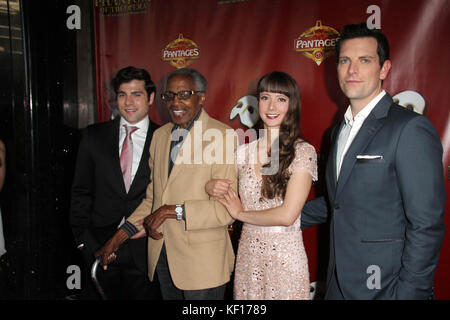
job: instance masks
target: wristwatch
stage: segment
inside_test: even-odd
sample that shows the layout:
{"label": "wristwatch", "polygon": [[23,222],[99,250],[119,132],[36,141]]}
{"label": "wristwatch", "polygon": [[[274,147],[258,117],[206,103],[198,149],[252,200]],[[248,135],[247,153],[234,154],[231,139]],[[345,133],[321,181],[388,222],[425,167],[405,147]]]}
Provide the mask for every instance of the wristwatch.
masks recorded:
{"label": "wristwatch", "polygon": [[184,210],[183,206],[177,204],[175,210],[176,216],[176,220],[180,221],[183,220]]}

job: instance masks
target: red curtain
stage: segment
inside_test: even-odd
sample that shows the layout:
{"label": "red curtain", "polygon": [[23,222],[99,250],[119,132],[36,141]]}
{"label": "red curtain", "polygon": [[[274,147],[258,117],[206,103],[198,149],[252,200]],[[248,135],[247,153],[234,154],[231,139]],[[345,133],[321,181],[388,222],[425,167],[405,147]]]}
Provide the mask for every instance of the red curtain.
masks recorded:
{"label": "red curtain", "polygon": [[[348,103],[340,90],[337,82],[333,44],[338,32],[344,24],[364,22],[379,23],[390,41],[392,69],[383,87],[393,96],[406,91],[414,91],[400,95],[403,104],[415,103],[419,109],[424,107],[424,113],[436,127],[444,147],[443,171],[447,193],[450,189],[449,175],[450,155],[450,120],[448,104],[450,93],[446,84],[450,63],[450,44],[447,37],[450,26],[450,11],[447,0],[382,1],[378,0],[319,0],[313,1],[280,0],[94,0],[94,4],[98,107],[98,121],[105,121],[110,119],[116,101],[108,81],[118,69],[130,65],[147,69],[158,88],[156,101],[150,112],[151,119],[161,124],[169,120],[159,97],[164,83],[164,75],[180,66],[187,64],[203,73],[209,82],[205,108],[211,116],[236,128],[246,128],[237,117],[230,121],[231,111],[239,99],[252,93],[259,77],[275,69],[287,72],[297,80],[302,94],[302,132],[306,139],[314,145],[319,154],[326,152],[326,146],[321,143],[327,130],[341,116]],[[437,299],[450,299],[450,236],[446,235],[435,280],[435,293]],[[309,259],[312,281],[316,280],[321,247],[319,243],[320,235],[316,228],[303,233]],[[310,49],[304,54],[298,50]],[[446,211],[450,208],[447,200]],[[447,214],[446,225],[450,222]],[[180,56],[185,59],[176,61]]]}

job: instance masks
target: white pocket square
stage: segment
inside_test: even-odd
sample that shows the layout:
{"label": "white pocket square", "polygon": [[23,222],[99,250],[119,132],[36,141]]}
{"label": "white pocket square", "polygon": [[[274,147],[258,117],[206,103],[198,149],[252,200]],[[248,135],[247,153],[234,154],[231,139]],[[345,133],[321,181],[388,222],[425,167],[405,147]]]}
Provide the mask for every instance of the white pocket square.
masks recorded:
{"label": "white pocket square", "polygon": [[370,160],[379,159],[383,159],[383,156],[381,155],[358,155],[357,154],[356,159],[363,159]]}

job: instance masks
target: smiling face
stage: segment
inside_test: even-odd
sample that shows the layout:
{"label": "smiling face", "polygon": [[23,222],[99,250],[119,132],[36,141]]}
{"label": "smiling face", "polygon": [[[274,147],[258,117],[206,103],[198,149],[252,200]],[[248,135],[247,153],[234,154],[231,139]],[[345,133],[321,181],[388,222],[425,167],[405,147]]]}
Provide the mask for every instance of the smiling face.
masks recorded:
{"label": "smiling face", "polygon": [[382,91],[381,83],[388,75],[391,65],[390,61],[386,60],[382,66],[380,66],[379,59],[377,52],[377,39],[370,37],[361,37],[352,39],[345,40],[342,44],[339,57],[337,69],[339,83],[341,88],[345,95],[349,98],[352,108],[358,112],[363,108],[376,96]]}
{"label": "smiling face", "polygon": [[[205,99],[205,93],[195,93],[186,99],[179,99],[177,95],[175,95],[174,99],[166,103],[166,107],[167,107],[173,123],[178,125],[183,128],[186,128],[189,123],[195,117],[202,107]],[[186,90],[191,91],[196,91],[197,89],[192,78],[186,75],[176,75],[171,78],[167,84],[166,92],[167,91],[175,93]]]}
{"label": "smiling face", "polygon": [[145,118],[148,114],[150,105],[153,103],[154,93],[151,94],[150,99],[145,89],[145,80],[131,80],[130,82],[122,83],[119,88],[117,92],[117,99],[118,109],[121,115],[125,120],[131,124],[135,124]]}
{"label": "smiling face", "polygon": [[281,93],[277,93],[264,91],[259,94],[259,114],[263,122],[266,129],[271,128],[279,128],[285,117],[289,109],[289,97]]}

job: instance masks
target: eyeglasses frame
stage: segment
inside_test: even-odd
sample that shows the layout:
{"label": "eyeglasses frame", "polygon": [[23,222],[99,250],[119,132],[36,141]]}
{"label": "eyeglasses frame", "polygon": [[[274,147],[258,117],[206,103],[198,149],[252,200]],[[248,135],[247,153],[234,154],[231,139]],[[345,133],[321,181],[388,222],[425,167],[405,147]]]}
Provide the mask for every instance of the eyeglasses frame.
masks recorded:
{"label": "eyeglasses frame", "polygon": [[[185,90],[184,90],[182,90],[175,93],[171,91],[167,91],[161,94],[161,99],[166,102],[169,102],[174,100],[176,95],[179,100],[186,100],[192,97],[193,94],[203,93],[204,91]],[[178,95],[182,92],[189,92],[190,94],[190,96],[186,98],[182,98]],[[170,93],[174,95],[173,96],[170,100],[165,100],[164,95],[168,94],[166,93]]]}

